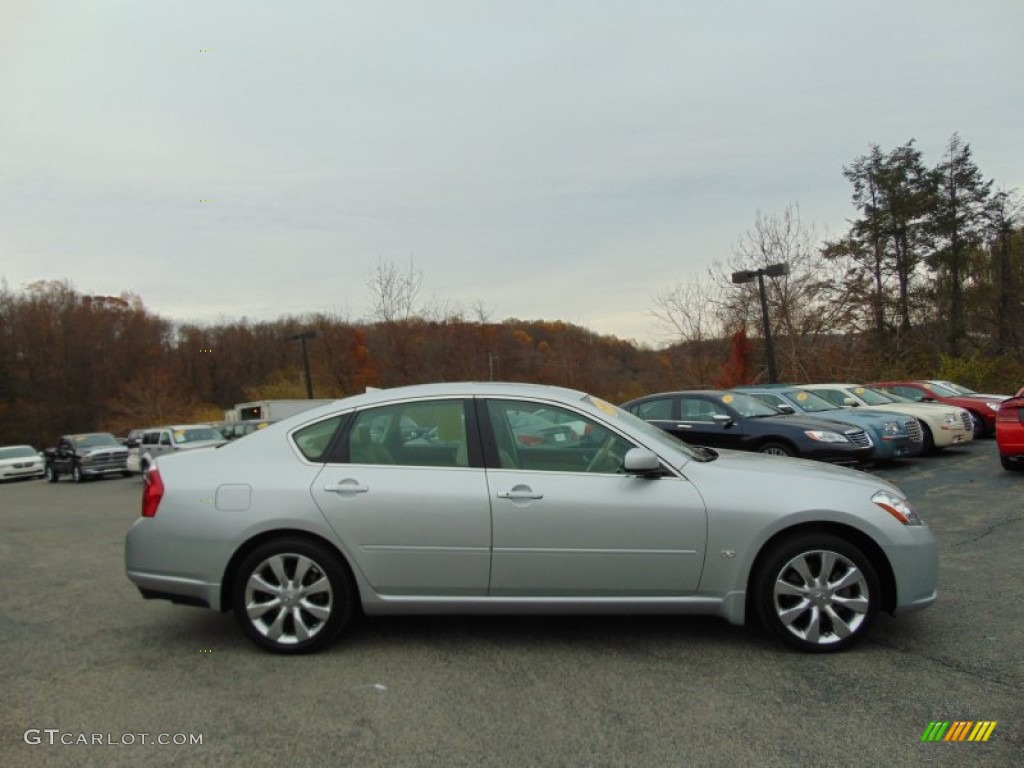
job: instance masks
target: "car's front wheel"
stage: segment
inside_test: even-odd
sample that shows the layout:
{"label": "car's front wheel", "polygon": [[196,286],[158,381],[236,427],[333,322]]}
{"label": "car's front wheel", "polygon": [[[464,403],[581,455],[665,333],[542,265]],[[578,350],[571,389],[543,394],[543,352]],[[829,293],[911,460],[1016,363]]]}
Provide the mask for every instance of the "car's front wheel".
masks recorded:
{"label": "car's front wheel", "polygon": [[72,478],[75,483],[80,483],[84,481],[84,476],[81,469],[79,465],[75,464],[72,469]]}
{"label": "car's front wheel", "polygon": [[752,586],[755,609],[761,622],[773,636],[803,651],[828,652],[844,650],[860,640],[873,622],[881,601],[880,583],[873,565],[859,548],[837,536],[816,533],[797,536],[776,544],[760,564]]}
{"label": "car's front wheel", "polygon": [[59,474],[55,467],[52,463],[47,463],[45,467],[45,477],[48,482],[55,483],[59,481]]}
{"label": "car's front wheel", "polygon": [[796,456],[797,452],[791,447],[783,443],[777,442],[769,442],[761,445],[758,449],[760,453],[774,456],[789,457]]}
{"label": "car's front wheel", "polygon": [[245,632],[255,643],[268,650],[279,653],[302,653],[318,650],[333,640],[351,621],[354,614],[357,591],[349,570],[336,554],[322,544],[301,538],[286,538],[265,543],[249,554],[238,569],[233,588],[233,606],[236,617]]}
{"label": "car's front wheel", "polygon": [[973,438],[977,440],[985,436],[985,425],[980,415],[973,411],[969,411],[972,420]]}

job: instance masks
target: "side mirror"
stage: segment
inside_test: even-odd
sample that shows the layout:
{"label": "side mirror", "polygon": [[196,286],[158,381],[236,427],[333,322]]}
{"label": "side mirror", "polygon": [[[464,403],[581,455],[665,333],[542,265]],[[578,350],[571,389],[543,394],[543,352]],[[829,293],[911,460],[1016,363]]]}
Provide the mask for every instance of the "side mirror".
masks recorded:
{"label": "side mirror", "polygon": [[785,414],[795,414],[795,409],[791,405],[783,403],[775,405],[776,409],[780,411]]}
{"label": "side mirror", "polygon": [[858,402],[854,399],[849,397],[843,398],[843,403],[844,407],[858,407]]}
{"label": "side mirror", "polygon": [[661,464],[660,460],[656,454],[649,450],[644,448],[631,448],[625,455],[623,461],[623,467],[628,474],[641,475],[654,475],[661,473]]}

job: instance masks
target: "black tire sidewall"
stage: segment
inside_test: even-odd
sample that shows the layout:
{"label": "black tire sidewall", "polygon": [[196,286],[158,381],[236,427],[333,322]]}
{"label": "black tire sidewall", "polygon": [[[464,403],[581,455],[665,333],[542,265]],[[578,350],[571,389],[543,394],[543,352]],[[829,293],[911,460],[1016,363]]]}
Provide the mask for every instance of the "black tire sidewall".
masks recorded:
{"label": "black tire sidewall", "polygon": [[767,454],[768,449],[776,449],[784,452],[786,457],[798,457],[798,454],[795,450],[784,444],[776,441],[772,441],[763,444],[758,447],[758,453]]}
{"label": "black tire sidewall", "polygon": [[[752,584],[754,610],[761,624],[770,635],[793,647],[810,652],[834,652],[844,650],[856,644],[870,631],[882,601],[880,582],[875,567],[861,549],[844,539],[829,533],[804,533],[776,543],[760,563]],[[773,595],[775,582],[783,567],[799,554],[813,550],[826,550],[834,552],[852,561],[865,577],[869,594],[869,607],[864,621],[854,634],[837,642],[823,645],[804,641],[792,634],[782,623],[776,614]]]}
{"label": "black tire sidewall", "polygon": [[[271,652],[285,654],[301,654],[319,650],[333,641],[351,622],[354,616],[357,593],[353,579],[347,565],[327,546],[313,540],[296,537],[288,537],[267,542],[259,546],[247,555],[237,570],[232,588],[232,606],[237,621],[247,636],[260,647]],[[311,559],[328,578],[331,583],[333,607],[325,626],[310,640],[292,645],[279,644],[263,636],[252,624],[245,609],[245,589],[252,572],[269,557],[285,553],[302,555]]]}

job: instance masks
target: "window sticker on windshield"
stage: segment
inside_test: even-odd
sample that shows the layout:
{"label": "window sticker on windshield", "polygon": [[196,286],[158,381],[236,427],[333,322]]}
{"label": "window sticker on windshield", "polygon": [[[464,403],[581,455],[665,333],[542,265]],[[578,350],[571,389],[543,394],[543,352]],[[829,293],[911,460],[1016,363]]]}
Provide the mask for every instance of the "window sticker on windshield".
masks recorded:
{"label": "window sticker on windshield", "polygon": [[85,440],[87,436],[81,435],[79,435],[74,437],[75,442],[81,442]]}
{"label": "window sticker on windshield", "polygon": [[801,402],[807,399],[808,397],[807,393],[803,392],[801,392],[796,395],[796,399]]}
{"label": "window sticker on windshield", "polygon": [[721,398],[722,402],[728,404],[733,402],[734,398],[731,394],[726,394],[728,395],[725,395]]}
{"label": "window sticker on windshield", "polygon": [[862,395],[866,390],[862,387],[859,387],[854,389],[854,393],[858,395]]}
{"label": "window sticker on windshield", "polygon": [[589,399],[592,404],[609,415],[614,416],[618,416],[615,407],[606,401],[590,396]]}
{"label": "window sticker on windshield", "polygon": [[185,435],[185,430],[176,430],[174,433],[174,437],[176,441],[180,441],[184,439]]}

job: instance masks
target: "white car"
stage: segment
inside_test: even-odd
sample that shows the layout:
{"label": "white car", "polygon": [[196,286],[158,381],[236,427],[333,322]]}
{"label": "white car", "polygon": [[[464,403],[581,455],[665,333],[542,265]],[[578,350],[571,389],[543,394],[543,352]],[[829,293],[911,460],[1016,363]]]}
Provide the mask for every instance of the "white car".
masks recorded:
{"label": "white car", "polygon": [[974,421],[969,411],[955,406],[932,403],[913,402],[898,398],[869,387],[853,383],[801,384],[801,389],[812,391],[833,404],[844,407],[864,407],[914,416],[921,422],[923,434],[923,455],[946,447],[972,442],[974,438]]}
{"label": "white car", "polygon": [[7,480],[23,478],[40,478],[44,476],[45,468],[45,461],[36,449],[29,445],[17,445],[13,446],[0,447],[0,480]]}
{"label": "white car", "polygon": [[157,457],[174,452],[213,447],[224,444],[227,440],[218,430],[208,424],[189,424],[185,425],[174,425],[149,429],[144,432],[134,461],[129,454],[129,468],[135,470],[137,461],[137,471],[145,472]]}

